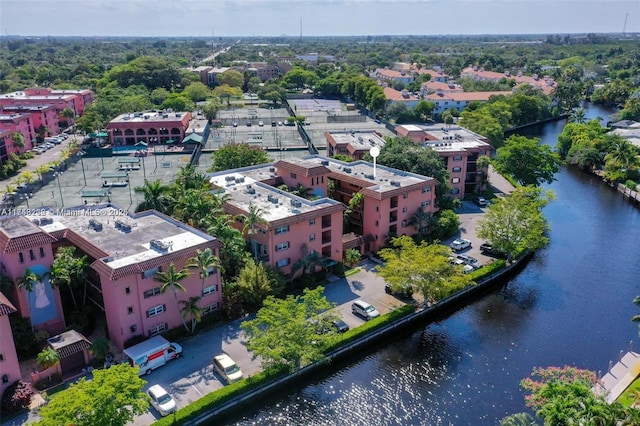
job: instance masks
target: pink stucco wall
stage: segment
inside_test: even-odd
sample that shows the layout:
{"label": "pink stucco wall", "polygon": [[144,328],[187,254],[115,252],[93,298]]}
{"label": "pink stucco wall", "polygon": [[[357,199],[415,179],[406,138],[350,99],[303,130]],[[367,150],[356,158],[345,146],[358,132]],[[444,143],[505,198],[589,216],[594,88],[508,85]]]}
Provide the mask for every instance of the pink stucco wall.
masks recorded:
{"label": "pink stucco wall", "polygon": [[8,154],[14,153],[19,154],[30,150],[33,146],[31,141],[35,139],[35,128],[33,125],[32,115],[29,113],[21,113],[19,114],[4,115],[0,114],[0,132],[7,130],[11,132],[20,132],[24,137],[24,147],[20,148],[14,146],[12,142],[11,135],[7,144],[6,145]]}
{"label": "pink stucco wall", "polygon": [[[106,316],[109,338],[116,347],[122,350],[126,340],[136,335],[148,336],[151,328],[161,324],[166,324],[168,329],[182,327],[182,318],[175,295],[170,291],[145,298],[145,292],[162,286],[153,277],[143,278],[142,274],[132,274],[114,281],[101,273],[100,277]],[[191,270],[191,275],[181,282],[187,292],[177,292],[177,300],[186,300],[193,296],[201,296],[200,304],[202,308],[216,303],[221,307],[222,297],[222,292],[220,272],[217,271],[205,279],[204,288],[217,284],[217,291],[207,295],[202,295],[202,281],[197,270]],[[165,304],[165,311],[154,316],[148,317],[146,312],[151,308]],[[177,270],[186,267],[187,258],[193,256],[195,252],[186,256],[184,261],[174,263]],[[166,266],[161,269],[166,271]]]}
{"label": "pink stucco wall", "polygon": [[[0,395],[2,394],[6,387],[21,378],[21,373],[17,355],[12,335],[9,319],[8,315],[0,316],[0,355],[2,355],[2,360],[0,360]],[[3,376],[7,375],[8,381],[4,383]]]}

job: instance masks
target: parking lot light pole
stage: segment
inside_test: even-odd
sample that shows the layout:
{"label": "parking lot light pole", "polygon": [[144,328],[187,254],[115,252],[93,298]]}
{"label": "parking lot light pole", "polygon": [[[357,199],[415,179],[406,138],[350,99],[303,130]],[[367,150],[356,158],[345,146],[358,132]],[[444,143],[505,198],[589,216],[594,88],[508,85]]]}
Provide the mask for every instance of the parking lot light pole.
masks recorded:
{"label": "parking lot light pole", "polygon": [[56,178],[60,196],[61,200],[61,207],[64,207],[64,203],[62,191],[61,192],[60,176],[63,174],[60,172],[55,172],[54,175],[55,179]]}
{"label": "parking lot light pole", "polygon": [[85,170],[84,166],[83,157],[85,153],[83,152],[85,151],[79,151],[78,154],[80,157],[82,169],[84,184],[85,187],[87,185],[86,178]]}

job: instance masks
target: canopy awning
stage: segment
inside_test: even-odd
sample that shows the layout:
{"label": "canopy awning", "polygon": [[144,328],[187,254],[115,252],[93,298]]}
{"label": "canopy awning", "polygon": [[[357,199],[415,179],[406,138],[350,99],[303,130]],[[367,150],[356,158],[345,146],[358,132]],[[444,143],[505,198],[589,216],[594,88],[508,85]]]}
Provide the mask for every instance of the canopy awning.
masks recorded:
{"label": "canopy awning", "polygon": [[146,142],[140,141],[134,144],[136,145],[133,146],[148,146],[148,144]]}
{"label": "canopy awning", "polygon": [[173,144],[175,141],[176,140],[170,139],[166,141],[166,144]]}
{"label": "canopy awning", "polygon": [[103,178],[125,178],[129,175],[125,172],[102,172],[104,173],[100,173],[100,177]]}
{"label": "canopy awning", "polygon": [[185,144],[202,144],[202,140],[203,140],[202,136],[199,135],[195,133],[192,133],[183,139],[182,143]]}
{"label": "canopy awning", "polygon": [[108,133],[104,132],[99,132],[98,134],[97,132],[97,137],[102,138],[106,138],[108,137]]}
{"label": "canopy awning", "polygon": [[140,162],[140,158],[136,157],[125,157],[123,158],[119,158],[118,161],[119,164],[129,164],[134,163],[132,164],[137,164]]}
{"label": "canopy awning", "polygon": [[100,190],[89,190],[85,191],[81,191],[81,197],[88,198],[99,198],[106,197],[110,194],[109,193],[108,191]]}

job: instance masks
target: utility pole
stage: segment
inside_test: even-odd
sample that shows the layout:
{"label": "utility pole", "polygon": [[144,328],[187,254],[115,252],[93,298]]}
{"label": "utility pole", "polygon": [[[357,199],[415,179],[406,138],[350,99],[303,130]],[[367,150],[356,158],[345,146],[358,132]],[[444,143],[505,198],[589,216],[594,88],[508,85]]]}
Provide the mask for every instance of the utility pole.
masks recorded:
{"label": "utility pole", "polygon": [[627,11],[625,18],[624,24],[623,27],[622,36],[625,37],[626,35],[626,29],[628,18],[629,13]]}

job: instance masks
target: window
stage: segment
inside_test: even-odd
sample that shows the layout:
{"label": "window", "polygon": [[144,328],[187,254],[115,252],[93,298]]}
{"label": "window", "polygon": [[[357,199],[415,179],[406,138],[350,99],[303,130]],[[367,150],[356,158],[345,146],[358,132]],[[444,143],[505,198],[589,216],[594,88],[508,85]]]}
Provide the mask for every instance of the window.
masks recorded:
{"label": "window", "polygon": [[30,260],[35,260],[36,258],[33,250],[31,249],[29,250]]}
{"label": "window", "polygon": [[218,285],[216,284],[206,287],[204,287],[202,291],[202,295],[205,296],[214,293],[218,291]]}
{"label": "window", "polygon": [[380,211],[379,210],[379,206],[376,206],[376,212]]}
{"label": "window", "polygon": [[427,201],[423,201],[421,204],[422,207],[426,207],[430,205],[430,200],[425,200]]}
{"label": "window", "polygon": [[403,220],[402,222],[402,226],[403,228],[407,226],[407,220]]}
{"label": "window", "polygon": [[162,304],[164,305],[158,305],[147,310],[146,316],[149,317],[153,317],[158,315],[162,313],[166,310],[166,305]]}
{"label": "window", "polygon": [[165,331],[167,331],[168,327],[167,323],[162,323],[150,328],[149,331],[149,337],[154,336],[159,334]]}
{"label": "window", "polygon": [[457,178],[452,178],[451,181],[452,183],[456,184],[460,182],[460,178],[459,178],[455,177]]}
{"label": "window", "polygon": [[408,198],[408,194],[406,193],[404,194],[403,195],[403,199],[407,199]]}
{"label": "window", "polygon": [[285,233],[289,231],[289,225],[286,225],[278,227],[275,230],[275,234],[277,235]]}
{"label": "window", "polygon": [[431,188],[432,187],[428,186],[424,188],[423,187],[422,193],[427,193],[431,192]]}
{"label": "window", "polygon": [[315,235],[313,232],[311,235],[310,233],[309,240],[310,241],[315,241]]}
{"label": "window", "polygon": [[459,192],[460,192],[458,188],[454,188],[451,190],[451,194],[459,194]]}
{"label": "window", "polygon": [[290,261],[289,257],[284,259],[278,260],[276,264],[277,267],[283,267],[289,265]]}
{"label": "window", "polygon": [[407,207],[403,207],[402,212],[402,213],[406,213],[407,211]]}
{"label": "window", "polygon": [[290,173],[290,177],[293,179],[296,179],[297,177],[298,176],[294,173]]}
{"label": "window", "polygon": [[204,316],[205,315],[215,311],[218,310],[219,306],[217,302],[216,302],[202,308],[202,312]]}
{"label": "window", "polygon": [[135,309],[131,306],[130,306],[127,308],[128,314],[133,314],[134,310]]}
{"label": "window", "polygon": [[142,276],[143,279],[147,279],[153,276],[158,272],[160,271],[160,267],[156,267],[151,269],[143,271]]}
{"label": "window", "polygon": [[125,294],[130,294],[131,292],[131,291],[130,287],[126,287],[125,290]]}
{"label": "window", "polygon": [[290,244],[289,242],[285,242],[277,244],[275,248],[276,252],[283,251],[288,249]]}
{"label": "window", "polygon": [[19,255],[19,261],[20,263],[24,263],[24,256],[22,252],[20,252]]}
{"label": "window", "polygon": [[146,290],[143,294],[143,295],[145,299],[148,298],[158,295],[162,292],[161,291],[160,287],[156,287],[149,290]]}
{"label": "window", "polygon": [[309,218],[309,224],[310,226],[315,224],[315,218],[311,218],[310,220]]}
{"label": "window", "polygon": [[376,220],[375,222],[375,226],[378,226],[379,225],[379,221]]}
{"label": "window", "polygon": [[454,156],[453,159],[453,161],[460,161],[462,160],[462,156],[461,156],[457,155],[459,156]]}
{"label": "window", "polygon": [[39,250],[40,257],[43,258],[45,257],[45,251],[43,247],[40,247]]}
{"label": "window", "polygon": [[457,166],[455,167],[453,167],[452,172],[457,173],[457,172],[461,172],[461,167]]}
{"label": "window", "polygon": [[215,267],[212,267],[208,268],[207,272],[208,276],[210,276],[216,273],[216,269]]}
{"label": "window", "polygon": [[4,355],[0,353],[0,361],[4,361]]}

